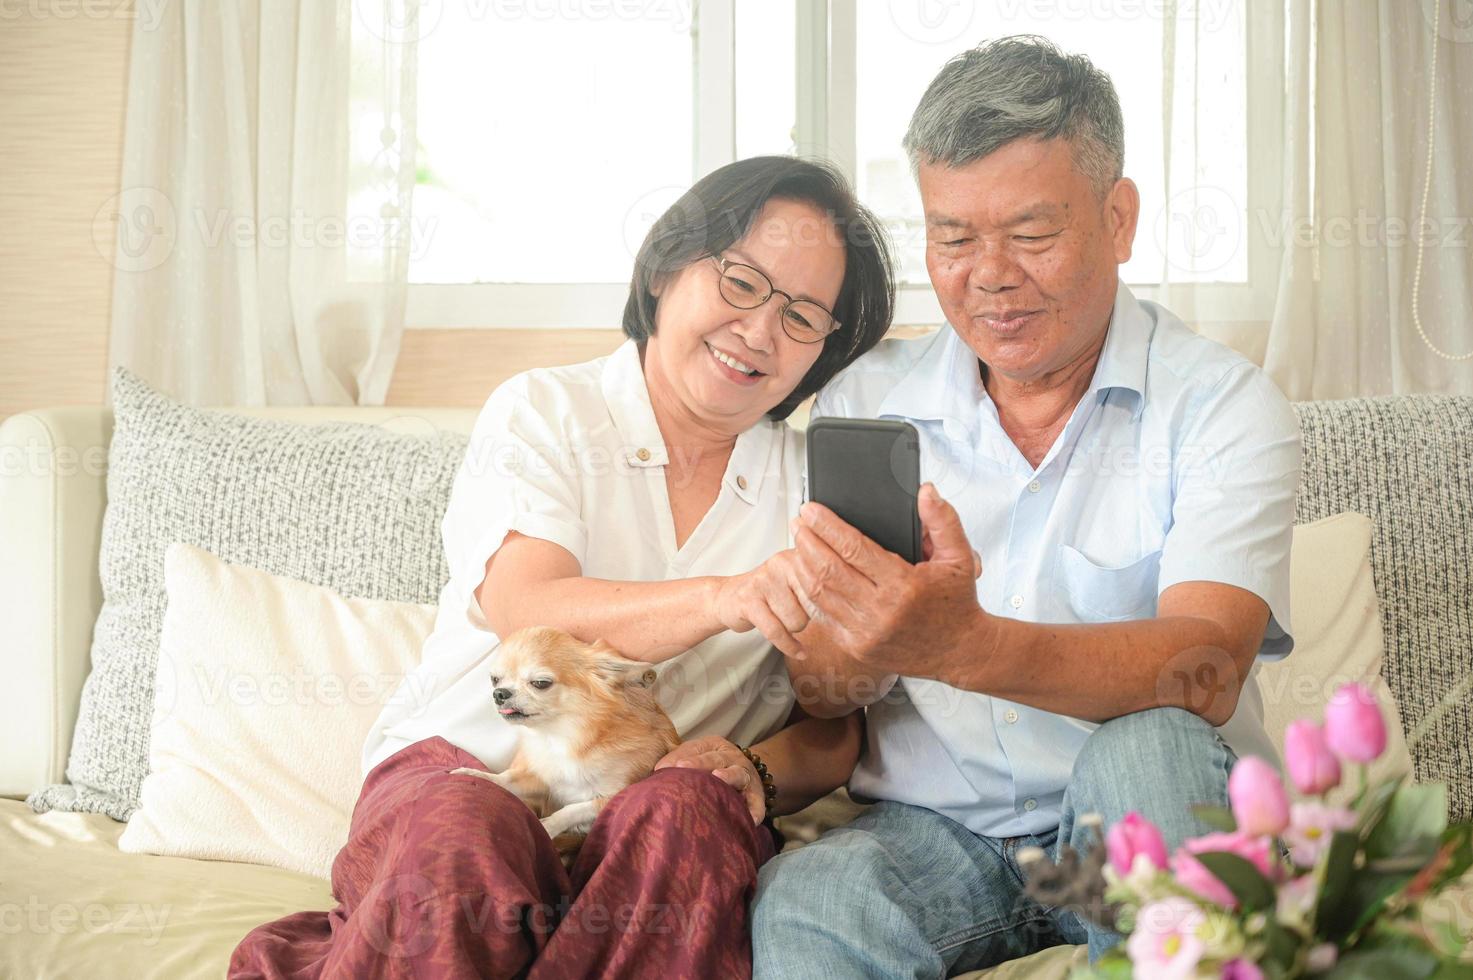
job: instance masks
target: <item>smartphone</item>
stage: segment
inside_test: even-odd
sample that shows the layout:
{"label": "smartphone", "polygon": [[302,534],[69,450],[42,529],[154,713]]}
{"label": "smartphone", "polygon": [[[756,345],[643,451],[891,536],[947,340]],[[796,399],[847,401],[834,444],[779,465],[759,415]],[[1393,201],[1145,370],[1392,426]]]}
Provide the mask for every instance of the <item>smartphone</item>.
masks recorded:
{"label": "smartphone", "polygon": [[820,417],[807,427],[807,497],[824,505],[881,546],[914,564],[921,560],[921,528],[917,506],[919,487],[919,446],[916,428],[903,421]]}

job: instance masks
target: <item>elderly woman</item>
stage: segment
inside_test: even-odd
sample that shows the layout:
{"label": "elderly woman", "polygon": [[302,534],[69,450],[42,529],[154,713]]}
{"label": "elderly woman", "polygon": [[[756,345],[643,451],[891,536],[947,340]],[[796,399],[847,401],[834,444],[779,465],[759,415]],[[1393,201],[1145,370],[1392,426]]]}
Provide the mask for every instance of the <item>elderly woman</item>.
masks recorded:
{"label": "elderly woman", "polygon": [[[336,910],[296,914],[254,929],[234,952],[232,977],[595,975],[732,976],[751,971],[747,911],[759,866],[775,852],[769,816],[799,809],[846,781],[858,754],[858,719],[808,719],[796,706],[780,651],[805,619],[783,571],[803,484],[802,436],[783,421],[796,406],[881,338],[888,326],[894,294],[884,233],[834,170],[794,158],[763,157],[733,163],[700,180],[655,223],[638,254],[623,326],[628,340],[610,357],[518,375],[494,391],[479,415],[442,526],[451,575],[421,661],[375,725],[364,749],[365,783],[333,875]],[[555,625],[586,641],[601,639],[657,669],[656,693],[685,742],[601,811],[569,875],[531,809],[492,782],[450,774],[458,766],[502,771],[516,752],[516,730],[491,709],[489,663],[502,636],[529,625]],[[777,793],[769,808],[755,763],[766,767]]]}

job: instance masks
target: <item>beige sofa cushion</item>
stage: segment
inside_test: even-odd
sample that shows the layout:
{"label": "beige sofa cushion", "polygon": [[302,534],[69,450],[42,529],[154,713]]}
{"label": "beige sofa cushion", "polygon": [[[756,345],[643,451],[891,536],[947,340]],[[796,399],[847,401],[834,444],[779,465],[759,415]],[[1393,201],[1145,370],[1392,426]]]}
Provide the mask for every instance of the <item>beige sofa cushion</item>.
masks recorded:
{"label": "beige sofa cushion", "polygon": [[[1295,527],[1291,561],[1291,598],[1295,649],[1288,658],[1256,669],[1263,699],[1265,726],[1282,758],[1285,731],[1290,723],[1301,718],[1322,722],[1326,703],[1339,686],[1353,681],[1365,684],[1379,700],[1387,721],[1387,748],[1369,769],[1372,781],[1411,772],[1413,767],[1398,706],[1383,677],[1384,640],[1370,557],[1372,526],[1367,516],[1347,512]],[[1343,783],[1326,795],[1332,804],[1347,805],[1358,786],[1356,775],[1347,767]]]}
{"label": "beige sofa cushion", "polygon": [[330,909],[335,905],[327,882],[308,875],[256,865],[123,853],[116,844],[124,825],[102,815],[58,812],[35,814],[20,801],[0,799],[0,976],[11,978],[169,977],[173,980],[219,980],[235,946],[255,925],[304,909]]}

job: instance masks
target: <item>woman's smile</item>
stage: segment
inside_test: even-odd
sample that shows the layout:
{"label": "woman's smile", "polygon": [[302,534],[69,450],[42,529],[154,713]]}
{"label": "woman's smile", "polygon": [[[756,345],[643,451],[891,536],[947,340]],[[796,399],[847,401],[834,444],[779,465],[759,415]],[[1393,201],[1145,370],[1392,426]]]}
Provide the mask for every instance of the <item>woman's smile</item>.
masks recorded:
{"label": "woman's smile", "polygon": [[765,374],[746,362],[706,341],[705,345],[713,363],[722,377],[738,385],[749,386],[758,384]]}

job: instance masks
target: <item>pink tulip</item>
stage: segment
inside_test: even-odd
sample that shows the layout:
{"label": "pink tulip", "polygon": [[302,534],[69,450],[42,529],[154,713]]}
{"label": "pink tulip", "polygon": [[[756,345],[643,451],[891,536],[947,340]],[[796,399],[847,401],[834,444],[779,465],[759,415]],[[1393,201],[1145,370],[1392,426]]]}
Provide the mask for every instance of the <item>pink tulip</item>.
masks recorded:
{"label": "pink tulip", "polygon": [[1288,726],[1285,733],[1285,752],[1288,771],[1297,790],[1303,795],[1320,795],[1340,784],[1341,770],[1339,761],[1329,747],[1324,728],[1310,720],[1297,720]]}
{"label": "pink tulip", "polygon": [[1253,961],[1241,958],[1235,958],[1224,963],[1220,974],[1221,980],[1264,980],[1264,973]]}
{"label": "pink tulip", "polygon": [[1386,732],[1384,720],[1374,697],[1364,685],[1354,683],[1341,686],[1332,697],[1324,715],[1327,744],[1332,751],[1343,759],[1361,763],[1370,763],[1384,751],[1386,744]]}
{"label": "pink tulip", "polygon": [[1255,756],[1244,756],[1233,765],[1228,781],[1228,793],[1232,810],[1239,830],[1251,835],[1278,835],[1289,823],[1289,803],[1279,774],[1270,764]]}
{"label": "pink tulip", "polygon": [[1275,881],[1279,875],[1272,857],[1273,840],[1266,836],[1254,836],[1239,830],[1229,833],[1214,833],[1186,840],[1171,859],[1171,869],[1179,884],[1209,901],[1230,909],[1236,908],[1238,902],[1231,891],[1197,859],[1196,854],[1207,852],[1224,852],[1236,854],[1253,864],[1268,880]]}
{"label": "pink tulip", "polygon": [[1106,836],[1107,855],[1112,866],[1122,876],[1129,874],[1137,856],[1144,855],[1154,868],[1165,869],[1168,863],[1166,843],[1158,828],[1138,812],[1132,811],[1110,828]]}

